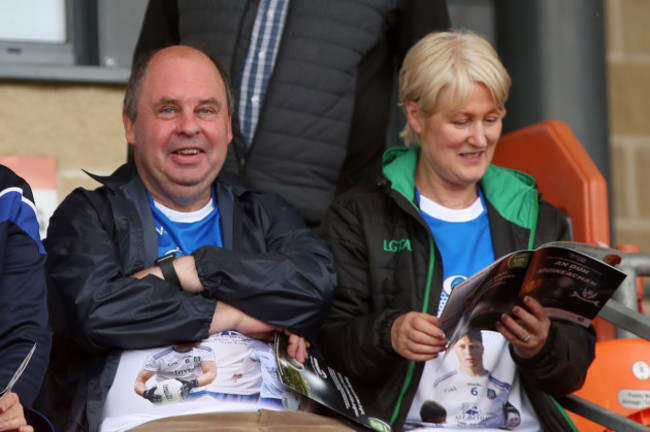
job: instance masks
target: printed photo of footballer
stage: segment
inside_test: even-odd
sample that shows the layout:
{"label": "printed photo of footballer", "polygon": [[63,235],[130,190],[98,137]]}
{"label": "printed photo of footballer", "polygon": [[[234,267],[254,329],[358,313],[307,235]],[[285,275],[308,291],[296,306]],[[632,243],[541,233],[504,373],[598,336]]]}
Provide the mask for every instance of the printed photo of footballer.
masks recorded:
{"label": "printed photo of footballer", "polygon": [[[149,357],[145,362],[135,381],[134,389],[137,394],[155,404],[183,401],[193,391],[214,381],[217,375],[217,369],[213,349],[198,342],[191,342],[173,345]],[[154,385],[148,388],[146,383],[154,377]]]}
{"label": "printed photo of footballer", "polygon": [[456,370],[443,373],[434,380],[432,388],[444,396],[436,401],[426,400],[420,407],[421,422],[406,422],[403,430],[433,430],[451,421],[465,427],[481,427],[511,430],[517,428],[521,423],[520,411],[508,401],[512,385],[496,378],[484,365],[484,353],[483,336],[481,330],[471,330],[457,341],[451,349],[457,358],[458,366]]}
{"label": "printed photo of footballer", "polygon": [[495,378],[489,370],[485,369],[483,361],[484,348],[482,333],[478,330],[471,330],[453,346],[452,350],[458,359],[459,366],[457,371],[442,376],[434,383],[434,387],[440,389],[445,396],[438,401],[445,408],[447,417],[454,416],[459,425],[470,426],[497,427],[511,429],[520,425],[520,415],[518,410],[507,401],[511,388],[511,384]]}

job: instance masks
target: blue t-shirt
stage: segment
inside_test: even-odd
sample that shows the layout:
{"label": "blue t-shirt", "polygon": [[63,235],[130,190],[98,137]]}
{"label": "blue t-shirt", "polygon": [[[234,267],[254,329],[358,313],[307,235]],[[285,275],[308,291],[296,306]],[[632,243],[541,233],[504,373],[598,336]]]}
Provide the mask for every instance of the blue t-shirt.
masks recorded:
{"label": "blue t-shirt", "polygon": [[482,192],[479,187],[479,197],[469,208],[457,210],[446,208],[419,194],[418,190],[415,191],[420,207],[421,214],[429,226],[441,255],[443,264],[443,286],[437,315],[441,313],[452,289],[456,284],[466,279],[494,261],[494,255],[487,210]]}
{"label": "blue t-shirt", "polygon": [[[461,362],[468,363],[466,348],[453,346],[448,348],[446,353],[426,362],[416,393],[409,409],[404,430],[412,430],[440,428],[482,430],[493,432],[514,428],[518,431],[531,432],[540,430],[539,421],[520,383],[516,366],[510,355],[508,342],[499,332],[481,331],[481,359],[475,358],[471,362],[481,361],[484,373],[478,376],[467,374],[461,367]],[[479,188],[479,198],[468,209],[456,210],[443,207],[428,199],[417,194],[422,215],[429,225],[442,257],[444,279],[438,312],[440,314],[454,285],[472,275],[494,261],[492,242],[484,195]],[[444,410],[444,419],[423,418],[421,409],[432,401]],[[506,407],[515,413],[506,417]]]}
{"label": "blue t-shirt", "polygon": [[183,255],[188,255],[201,246],[210,245],[223,247],[222,234],[220,223],[220,214],[215,194],[213,189],[212,199],[205,207],[193,212],[179,212],[166,207],[159,203],[154,201],[149,193],[149,200],[152,211],[158,239],[158,256],[163,256],[173,252],[178,256]]}

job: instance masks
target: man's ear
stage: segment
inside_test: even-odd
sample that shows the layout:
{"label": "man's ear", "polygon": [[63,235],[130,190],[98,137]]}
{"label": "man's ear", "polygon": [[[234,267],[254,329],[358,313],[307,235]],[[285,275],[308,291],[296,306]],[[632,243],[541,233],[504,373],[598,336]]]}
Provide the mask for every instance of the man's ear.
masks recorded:
{"label": "man's ear", "polygon": [[123,109],[122,114],[123,121],[125,132],[127,142],[131,145],[135,145],[135,137],[134,126],[135,120],[132,120],[127,114],[125,109]]}
{"label": "man's ear", "polygon": [[233,138],[232,125],[232,117],[230,114],[228,117],[228,129],[227,133],[228,137],[228,144],[230,144]]}
{"label": "man's ear", "polygon": [[409,100],[405,101],[405,111],[407,116],[407,120],[411,128],[416,134],[421,135],[423,127],[423,120],[417,102]]}

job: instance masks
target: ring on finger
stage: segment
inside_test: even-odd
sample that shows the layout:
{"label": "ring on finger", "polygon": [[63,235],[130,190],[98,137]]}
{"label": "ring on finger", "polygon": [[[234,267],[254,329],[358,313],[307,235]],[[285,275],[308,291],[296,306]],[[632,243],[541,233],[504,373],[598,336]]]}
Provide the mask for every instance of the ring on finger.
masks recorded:
{"label": "ring on finger", "polygon": [[523,342],[526,343],[530,340],[530,334],[527,333],[522,339]]}

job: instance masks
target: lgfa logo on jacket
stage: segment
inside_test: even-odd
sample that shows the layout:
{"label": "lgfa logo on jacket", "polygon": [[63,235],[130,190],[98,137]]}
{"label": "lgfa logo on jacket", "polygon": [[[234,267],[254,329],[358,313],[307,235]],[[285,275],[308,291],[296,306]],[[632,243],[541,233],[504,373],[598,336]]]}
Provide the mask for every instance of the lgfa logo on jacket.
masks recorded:
{"label": "lgfa logo on jacket", "polygon": [[394,240],[390,240],[384,239],[383,245],[384,251],[389,252],[398,252],[406,249],[407,250],[412,252],[412,248],[409,239]]}

